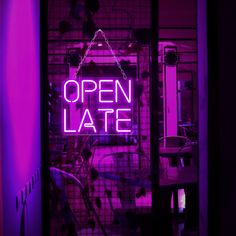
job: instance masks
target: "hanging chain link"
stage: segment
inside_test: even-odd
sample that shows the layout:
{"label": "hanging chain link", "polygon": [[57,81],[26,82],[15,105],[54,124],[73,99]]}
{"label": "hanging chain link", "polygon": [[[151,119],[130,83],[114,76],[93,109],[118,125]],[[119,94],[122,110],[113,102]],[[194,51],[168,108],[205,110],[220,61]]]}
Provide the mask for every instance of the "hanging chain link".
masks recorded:
{"label": "hanging chain link", "polygon": [[128,79],[127,78],[127,76],[122,68],[122,67],[111,46],[104,32],[100,29],[96,31],[93,38],[92,39],[87,49],[86,50],[84,55],[74,75],[74,79],[76,79],[79,72],[84,63],[85,59],[86,59],[88,54],[92,47],[99,33],[100,32],[106,43],[108,48],[112,55],[117,65],[120,70],[124,80]]}

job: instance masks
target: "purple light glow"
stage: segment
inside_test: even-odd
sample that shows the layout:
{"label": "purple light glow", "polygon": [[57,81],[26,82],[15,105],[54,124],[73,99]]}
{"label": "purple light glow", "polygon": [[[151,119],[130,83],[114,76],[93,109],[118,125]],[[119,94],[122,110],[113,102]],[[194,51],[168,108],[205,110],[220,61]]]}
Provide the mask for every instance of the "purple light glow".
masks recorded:
{"label": "purple light glow", "polygon": [[[1,105],[2,113],[2,125],[1,138],[4,146],[2,162],[3,190],[3,206],[4,218],[3,235],[21,235],[20,228],[22,224],[22,207],[21,203],[17,212],[16,208],[16,197],[18,192],[24,187],[35,172],[40,168],[41,162],[40,127],[40,36],[39,32],[40,26],[39,14],[40,4],[40,0],[2,0],[0,9],[3,5],[0,23],[1,29],[1,52],[0,57],[1,71],[0,81],[1,79],[0,94],[4,99]],[[25,220],[25,227],[27,224],[27,234],[36,236],[41,235],[41,187],[39,182],[26,200],[27,204],[27,217]]]}
{"label": "purple light glow", "polygon": [[[81,132],[81,128],[83,127],[88,128],[93,128],[95,134],[97,132],[95,127],[94,124],[92,117],[89,111],[89,109],[86,109],[82,118],[78,131],[79,133]],[[85,122],[86,116],[88,117],[90,122],[88,123]]]}
{"label": "purple light glow", "polygon": [[[12,141],[11,144],[16,154],[15,163],[20,175],[24,176],[27,172],[31,171],[32,162],[33,162],[32,154],[35,153],[39,154],[41,150],[34,150],[34,145],[35,137],[39,137],[39,97],[40,97],[39,90],[39,62],[35,59],[40,57],[36,47],[38,39],[37,40],[35,33],[35,25],[33,24],[32,5],[28,2],[32,1],[21,0],[11,5],[8,21],[6,59],[6,76],[7,80],[6,87],[6,103],[9,111],[8,115],[8,119],[11,126]],[[19,18],[21,23],[25,27],[16,27],[19,23]],[[27,142],[27,148],[25,147]]]}
{"label": "purple light glow", "polygon": [[114,113],[114,109],[98,109],[98,111],[106,111],[104,112],[105,114],[105,132],[107,133],[108,119],[108,114]]}
{"label": "purple light glow", "polygon": [[[65,82],[64,87],[64,99],[67,100],[65,101],[69,103],[71,102],[73,103],[78,101],[79,99],[79,85],[77,81],[73,80],[69,80]],[[68,99],[67,96],[67,87],[69,83],[74,83],[76,85],[77,89],[76,88],[77,94],[77,95],[75,99],[73,100]]]}
{"label": "purple light glow", "polygon": [[131,103],[131,80],[127,81],[129,82],[128,90],[129,96],[127,96],[119,81],[117,79],[115,82],[115,89],[116,87],[115,92],[116,90],[115,97],[116,104],[118,101],[118,85],[119,87],[122,92],[128,103]]}
{"label": "purple light glow", "polygon": [[102,100],[102,93],[113,93],[114,91],[110,89],[102,89],[102,83],[113,83],[113,80],[100,80],[99,83],[99,102],[102,103],[113,103],[113,101],[111,100]]}
{"label": "purple light glow", "polygon": [[66,133],[76,133],[76,130],[74,129],[67,129],[67,122],[68,124],[67,119],[67,111],[68,110],[64,109],[63,118],[64,130],[63,128],[65,134]]}
{"label": "purple light glow", "polygon": [[130,128],[129,130],[123,130],[125,129],[121,130],[119,128],[119,122],[131,122],[131,119],[123,119],[119,118],[119,112],[124,111],[131,111],[131,109],[130,109],[120,108],[122,109],[117,109],[116,112],[116,129],[117,133],[122,132],[120,133],[125,132],[129,132],[127,133],[131,132]]}
{"label": "purple light glow", "polygon": [[[97,81],[90,79],[78,81],[69,80],[64,83],[64,101],[68,104],[69,102],[69,107],[64,108],[63,113],[63,132],[66,134],[85,134],[93,128],[93,133],[97,133],[97,115],[102,114],[103,116],[102,120],[104,129],[98,128],[102,133],[109,134],[108,127],[110,122],[115,125],[114,130],[117,133],[130,133],[131,131],[132,91],[132,85],[131,80],[127,80],[126,85],[116,80],[111,79],[107,80],[99,80]],[[76,108],[76,104],[80,99],[81,105],[79,109]],[[71,94],[70,86],[74,87],[76,91]],[[92,105],[89,105],[89,101],[92,101]]]}
{"label": "purple light glow", "polygon": [[[82,100],[81,100],[83,104],[84,100],[84,93],[86,92],[87,93],[91,93],[95,91],[96,91],[97,87],[97,83],[93,80],[83,80],[82,83]],[[84,83],[85,84],[86,83],[90,83],[94,84],[94,88],[92,89],[85,89]]]}
{"label": "purple light glow", "polygon": [[[119,80],[99,80],[98,83],[99,84],[97,87],[97,82],[94,80],[82,80],[81,83],[81,92],[79,83],[75,80],[69,79],[71,80],[67,80],[64,84],[64,97],[65,101],[69,103],[73,103],[78,101],[81,94],[81,102],[84,103],[85,101],[85,94],[88,93],[92,93],[96,92],[98,86],[98,92],[99,102],[102,103],[113,103],[114,101],[114,100],[106,100],[102,99],[102,94],[107,93],[112,93],[113,97],[115,97],[115,101],[117,103],[119,103],[120,98],[119,95],[119,91],[120,89],[121,93],[127,102],[127,103],[131,103],[132,97],[131,86],[132,88],[131,81],[132,80],[128,80],[128,92],[125,92],[125,90],[122,86]],[[68,97],[68,89],[70,84],[74,84],[75,85],[76,93],[76,98],[72,99]],[[92,84],[95,86],[91,89],[90,87],[90,89],[86,88],[86,84]],[[114,90],[112,89],[108,89],[108,88],[113,85],[114,86]]]}

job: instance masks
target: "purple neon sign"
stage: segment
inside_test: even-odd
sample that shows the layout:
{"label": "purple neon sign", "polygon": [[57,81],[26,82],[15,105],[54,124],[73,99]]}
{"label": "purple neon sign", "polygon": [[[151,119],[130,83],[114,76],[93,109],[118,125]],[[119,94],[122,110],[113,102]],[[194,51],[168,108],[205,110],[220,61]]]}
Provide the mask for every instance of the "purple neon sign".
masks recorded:
{"label": "purple neon sign", "polygon": [[[63,87],[63,96],[64,103],[63,112],[63,132],[66,134],[74,134],[79,135],[88,134],[128,134],[132,133],[132,81],[128,79],[117,58],[114,53],[110,44],[103,31],[100,28],[95,34],[80,63],[73,78],[64,82]],[[121,81],[112,78],[106,79],[78,79],[77,76],[92,46],[98,35],[101,34],[109,50],[121,73],[123,80]]]}
{"label": "purple neon sign", "polygon": [[[117,79],[102,79],[98,80],[92,79],[76,80],[74,79],[65,81],[63,85],[63,99],[65,105],[63,109],[63,132],[66,134],[74,134],[79,135],[88,134],[128,134],[132,132],[132,81],[129,79],[121,81]],[[71,108],[77,104],[81,105],[80,106],[76,122],[70,122],[69,116]]]}

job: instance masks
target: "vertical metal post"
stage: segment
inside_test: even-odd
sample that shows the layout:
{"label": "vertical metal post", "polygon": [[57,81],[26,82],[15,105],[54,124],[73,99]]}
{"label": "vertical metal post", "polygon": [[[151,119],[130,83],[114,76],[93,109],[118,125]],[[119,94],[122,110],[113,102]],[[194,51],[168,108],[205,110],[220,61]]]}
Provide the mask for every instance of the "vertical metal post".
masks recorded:
{"label": "vertical metal post", "polygon": [[[141,113],[140,104],[140,99],[139,97],[137,102],[138,110],[138,147],[139,163],[139,170],[141,170],[142,162],[142,158],[141,151],[142,149],[141,144],[142,146],[141,141],[141,122],[140,117],[141,119],[140,111]],[[140,54],[138,51],[137,55],[137,59],[139,60],[137,60],[138,74],[138,82],[140,79]]]}
{"label": "vertical metal post", "polygon": [[[220,142],[221,135],[228,134],[223,130],[228,130],[227,127],[230,128],[230,133],[234,133],[232,123],[227,115],[226,111],[228,107],[226,103],[227,99],[223,100],[225,94],[230,94],[230,86],[228,82],[232,72],[230,69],[232,56],[234,53],[232,45],[234,39],[231,34],[227,34],[231,29],[230,10],[228,13],[226,8],[230,6],[229,2],[220,0],[213,3],[208,0],[199,0],[198,4],[198,78],[199,115],[198,127],[199,139],[199,191],[200,203],[199,208],[200,224],[199,226],[201,235],[220,235],[220,229],[222,226],[221,216],[225,213],[220,207],[220,189],[223,191],[221,183],[227,184],[230,187],[229,182],[219,178],[220,169],[224,168],[223,163],[227,163],[227,172],[230,173],[230,163],[228,162],[227,155],[221,147],[225,147],[228,153],[227,147],[223,141],[230,140],[230,136],[226,135],[224,139]],[[231,213],[227,221],[227,227],[224,228],[225,235],[228,235],[227,230],[231,231],[230,235],[234,235],[230,226]],[[220,159],[223,152],[225,156],[221,161]],[[234,97],[232,93],[229,102]],[[230,210],[233,213],[233,203]],[[223,126],[224,128],[220,127],[220,121]],[[224,203],[229,203],[227,198]],[[228,86],[226,91],[225,88],[226,83]],[[202,224],[203,220],[207,225]],[[225,106],[225,110],[221,107]],[[227,57],[222,57],[223,54]],[[222,100],[219,100],[220,95]],[[226,192],[224,196],[228,195]],[[234,116],[230,115],[230,118]]]}
{"label": "vertical metal post", "polygon": [[157,230],[156,223],[158,220],[158,206],[160,203],[158,200],[159,196],[158,191],[159,193],[159,147],[158,143],[159,135],[159,131],[158,108],[158,101],[159,97],[158,90],[158,4],[159,0],[151,0],[150,8],[151,14],[151,28],[152,32],[151,49],[151,68],[150,91],[150,141],[151,139],[150,148],[151,169],[152,183],[152,229],[153,235],[157,235]]}
{"label": "vertical metal post", "polygon": [[40,45],[41,49],[40,60],[41,65],[40,66],[41,70],[40,79],[40,92],[41,112],[40,110],[41,118],[41,177],[42,183],[41,187],[42,193],[42,235],[49,235],[50,230],[49,197],[49,182],[50,178],[49,169],[49,164],[48,141],[48,77],[47,62],[48,52],[47,48],[48,34],[47,28],[48,24],[48,1],[44,0],[40,0]]}

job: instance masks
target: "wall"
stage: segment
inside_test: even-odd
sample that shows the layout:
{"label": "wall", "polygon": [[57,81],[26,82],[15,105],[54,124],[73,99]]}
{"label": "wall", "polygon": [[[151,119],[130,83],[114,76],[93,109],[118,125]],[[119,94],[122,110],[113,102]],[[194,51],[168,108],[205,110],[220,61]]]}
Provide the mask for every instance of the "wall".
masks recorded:
{"label": "wall", "polygon": [[[2,155],[3,157],[2,148],[2,108],[2,90],[1,92],[2,84],[2,77],[3,67],[1,61],[2,63],[2,57],[0,56],[0,235],[3,235],[3,210],[2,187]],[[0,28],[4,27],[3,26],[3,18],[2,20],[3,13],[2,15],[3,9],[3,5],[1,0],[0,3]],[[0,37],[0,55],[3,55],[2,54],[2,41],[3,39],[4,38]]]}
{"label": "wall", "polygon": [[[236,16],[235,12],[236,2],[232,0],[220,0],[213,7],[214,14],[215,14],[210,26],[214,29],[216,29],[213,35],[217,38],[213,45],[215,50],[209,52],[213,54],[211,58],[212,67],[210,68],[215,71],[211,74],[216,76],[215,78],[211,78],[214,92],[214,95],[218,95],[218,97],[213,97],[216,105],[214,106],[212,100],[213,110],[212,115],[218,114],[218,118],[213,124],[218,125],[214,127],[216,131],[214,132],[212,127],[212,133],[217,134],[217,137],[213,140],[216,145],[219,141],[219,148],[214,148],[215,152],[218,151],[214,158],[214,164],[212,156],[211,161],[211,173],[215,178],[211,183],[214,187],[211,195],[219,193],[218,197],[212,206],[212,209],[217,206],[218,212],[214,210],[219,218],[219,235],[236,235],[235,219],[236,217],[236,205],[235,201],[236,197],[236,181],[235,168],[236,164],[235,153],[235,148],[236,118],[235,107],[236,95],[235,91],[236,85],[235,75],[236,51],[235,45],[236,39],[236,27],[235,29]],[[212,224],[217,223],[216,219]],[[215,61],[213,58],[215,56]],[[218,104],[216,99],[218,99]]]}
{"label": "wall", "polygon": [[[40,80],[39,61],[40,57],[39,42],[39,0],[6,0],[1,2],[1,34],[1,44],[0,65],[1,81],[0,92],[2,100],[1,113],[1,136],[2,150],[1,155],[2,159],[3,211],[3,235],[13,236],[22,235],[41,235],[41,187],[39,175],[40,161],[41,156],[40,151]],[[25,203],[23,208],[22,199]],[[21,199],[21,193],[23,198]]]}

